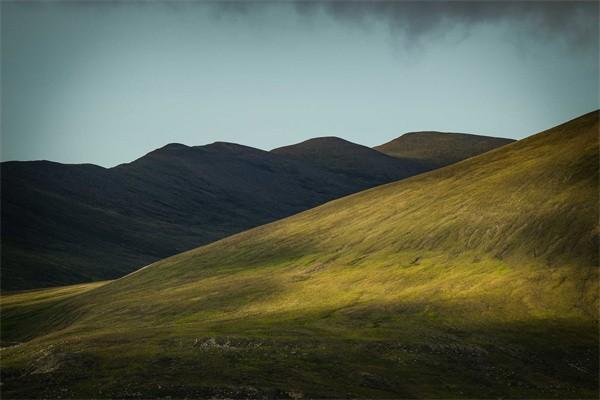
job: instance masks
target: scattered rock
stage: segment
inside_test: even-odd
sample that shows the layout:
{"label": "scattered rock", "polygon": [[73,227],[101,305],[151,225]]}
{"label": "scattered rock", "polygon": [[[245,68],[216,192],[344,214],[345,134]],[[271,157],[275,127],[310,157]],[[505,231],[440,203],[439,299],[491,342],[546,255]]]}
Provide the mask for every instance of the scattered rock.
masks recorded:
{"label": "scattered rock", "polygon": [[31,368],[30,375],[49,374],[58,370],[63,370],[68,371],[73,374],[83,374],[97,363],[93,355],[81,353],[56,353],[50,348],[41,351],[41,356],[35,359]]}

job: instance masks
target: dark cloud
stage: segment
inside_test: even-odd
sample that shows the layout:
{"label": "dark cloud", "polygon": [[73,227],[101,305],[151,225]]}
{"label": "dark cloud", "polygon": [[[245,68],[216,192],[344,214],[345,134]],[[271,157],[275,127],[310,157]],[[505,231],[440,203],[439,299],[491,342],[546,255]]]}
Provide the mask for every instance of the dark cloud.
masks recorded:
{"label": "dark cloud", "polygon": [[541,40],[561,41],[569,46],[580,47],[598,46],[599,24],[600,18],[598,1],[564,1],[542,0],[527,1],[515,0],[491,1],[486,0],[466,1],[459,0],[449,1],[424,0],[418,1],[378,1],[312,0],[250,1],[210,0],[206,1],[184,0],[3,0],[9,3],[18,3],[24,5],[42,5],[103,8],[118,6],[156,6],[185,11],[189,7],[212,7],[217,17],[232,15],[249,17],[274,6],[291,7],[300,15],[309,18],[317,13],[324,12],[340,22],[362,26],[375,22],[385,23],[392,33],[409,42],[420,42],[430,35],[458,27],[468,32],[475,27],[488,24],[508,23],[511,28],[528,34]]}
{"label": "dark cloud", "polygon": [[[324,12],[341,22],[358,25],[367,25],[373,22],[380,22],[386,24],[392,33],[402,37],[409,43],[419,43],[430,35],[458,27],[468,31],[477,26],[488,24],[508,23],[511,28],[542,40],[561,41],[571,47],[598,47],[599,2],[593,1],[480,1],[295,1],[283,2],[292,6],[302,16],[309,17],[319,12]],[[281,4],[282,2],[238,2],[222,1],[216,3],[220,12],[248,15],[252,12],[259,12],[274,4]]]}

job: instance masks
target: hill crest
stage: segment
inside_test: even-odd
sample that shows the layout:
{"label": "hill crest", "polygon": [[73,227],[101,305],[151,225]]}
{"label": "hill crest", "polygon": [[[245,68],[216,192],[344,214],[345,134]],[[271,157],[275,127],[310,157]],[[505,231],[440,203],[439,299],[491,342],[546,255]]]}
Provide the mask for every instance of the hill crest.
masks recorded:
{"label": "hill crest", "polygon": [[373,147],[374,149],[391,156],[416,160],[436,168],[466,159],[514,142],[513,138],[511,139],[462,133],[430,131],[407,132],[399,137],[381,145]]}

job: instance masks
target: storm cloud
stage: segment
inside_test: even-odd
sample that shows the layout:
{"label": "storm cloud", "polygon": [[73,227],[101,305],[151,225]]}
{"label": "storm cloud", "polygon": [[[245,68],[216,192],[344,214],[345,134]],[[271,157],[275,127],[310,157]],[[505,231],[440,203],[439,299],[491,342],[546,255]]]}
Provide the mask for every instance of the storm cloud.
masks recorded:
{"label": "storm cloud", "polygon": [[506,24],[510,33],[525,34],[527,39],[560,42],[575,49],[597,50],[600,21],[600,3],[596,1],[568,1],[540,0],[528,1],[514,0],[492,1],[487,0],[467,1],[458,0],[446,1],[431,0],[409,1],[363,1],[327,0],[236,1],[224,0],[205,1],[153,0],[81,0],[77,1],[41,0],[23,3],[35,6],[41,5],[74,8],[93,8],[101,11],[112,7],[159,7],[174,13],[184,13],[192,8],[205,7],[211,8],[216,17],[241,16],[248,18],[274,8],[290,7],[301,17],[309,19],[322,12],[341,23],[367,28],[372,23],[386,24],[391,34],[408,45],[423,44],[429,36],[442,34],[457,27],[467,35],[476,27],[484,25]]}
{"label": "storm cloud", "polygon": [[[525,33],[529,36],[541,40],[559,41],[574,48],[598,47],[599,3],[594,1],[479,1],[322,1],[293,1],[285,3],[293,7],[299,15],[309,18],[320,12],[324,12],[340,22],[361,26],[367,26],[375,21],[386,24],[392,34],[405,40],[405,44],[421,44],[428,36],[442,33],[458,27],[468,34],[472,29],[484,24],[508,24],[510,33]],[[270,7],[282,3],[256,2],[236,2],[222,1],[214,4],[222,14],[249,14],[263,11]]]}

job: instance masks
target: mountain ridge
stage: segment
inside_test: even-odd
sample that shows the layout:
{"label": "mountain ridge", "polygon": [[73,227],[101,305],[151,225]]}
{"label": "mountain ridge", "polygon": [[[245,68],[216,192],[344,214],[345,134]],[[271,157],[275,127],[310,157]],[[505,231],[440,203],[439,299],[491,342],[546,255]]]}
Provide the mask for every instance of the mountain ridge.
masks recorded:
{"label": "mountain ridge", "polygon": [[[2,291],[117,278],[153,261],[304,210],[333,199],[377,185],[406,177],[427,170],[413,163],[395,159],[360,145],[337,139],[334,146],[317,146],[320,157],[299,158],[228,142],[217,142],[200,146],[189,146],[179,143],[169,143],[130,162],[107,168],[90,164],[64,164],[47,161],[18,162],[12,161],[0,164],[2,172]],[[345,143],[345,151],[338,152],[341,141]]]}

